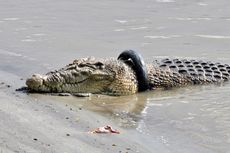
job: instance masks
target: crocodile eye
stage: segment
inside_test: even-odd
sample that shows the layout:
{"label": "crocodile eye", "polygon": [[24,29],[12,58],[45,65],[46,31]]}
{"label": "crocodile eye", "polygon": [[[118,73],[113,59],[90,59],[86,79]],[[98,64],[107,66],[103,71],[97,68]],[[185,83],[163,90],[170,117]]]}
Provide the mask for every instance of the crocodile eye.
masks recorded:
{"label": "crocodile eye", "polygon": [[100,69],[103,69],[104,68],[104,64],[101,62],[96,62],[98,63],[93,64]]}
{"label": "crocodile eye", "polygon": [[81,63],[77,66],[80,67],[84,67],[84,64]]}

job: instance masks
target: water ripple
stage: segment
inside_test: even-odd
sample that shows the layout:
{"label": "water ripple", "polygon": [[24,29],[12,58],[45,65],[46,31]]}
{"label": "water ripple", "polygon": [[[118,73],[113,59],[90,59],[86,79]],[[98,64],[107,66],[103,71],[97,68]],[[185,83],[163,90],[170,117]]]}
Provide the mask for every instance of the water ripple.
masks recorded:
{"label": "water ripple", "polygon": [[15,21],[21,19],[19,18],[5,18],[2,20],[9,21]]}
{"label": "water ripple", "polygon": [[123,24],[124,24],[128,22],[127,20],[119,20],[117,19],[113,21]]}
{"label": "water ripple", "polygon": [[201,2],[200,2],[196,4],[199,4],[197,5],[203,6],[207,6],[209,4]]}
{"label": "water ripple", "polygon": [[181,21],[195,21],[202,20],[209,21],[213,19],[206,17],[200,17],[196,18],[192,17],[177,17],[173,18],[171,17],[168,19],[173,19]]}
{"label": "water ripple", "polygon": [[167,39],[174,38],[183,37],[180,35],[171,35],[167,36],[144,36],[144,38],[157,39]]}
{"label": "water ripple", "polygon": [[125,29],[114,29],[114,31],[118,32],[123,31],[125,31]]}
{"label": "water ripple", "polygon": [[20,41],[24,42],[35,42],[37,40],[31,39],[24,39]]}
{"label": "water ripple", "polygon": [[156,2],[163,3],[171,3],[176,1],[174,0],[156,0]]}
{"label": "water ripple", "polygon": [[214,35],[193,35],[196,37],[206,38],[215,39],[230,39],[230,36]]}
{"label": "water ripple", "polygon": [[129,28],[132,30],[138,30],[147,29],[148,27],[143,26],[141,27],[137,27]]}
{"label": "water ripple", "polygon": [[46,36],[48,34],[42,33],[35,33],[31,35],[35,36]]}

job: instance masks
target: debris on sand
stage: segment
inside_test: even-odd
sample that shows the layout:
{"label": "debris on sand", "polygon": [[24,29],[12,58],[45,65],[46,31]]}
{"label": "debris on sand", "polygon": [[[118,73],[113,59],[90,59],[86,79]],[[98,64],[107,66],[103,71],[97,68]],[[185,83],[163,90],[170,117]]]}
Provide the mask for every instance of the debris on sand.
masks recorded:
{"label": "debris on sand", "polygon": [[97,128],[89,133],[104,133],[102,134],[111,133],[120,134],[120,132],[114,129],[109,125],[105,125],[107,126]]}

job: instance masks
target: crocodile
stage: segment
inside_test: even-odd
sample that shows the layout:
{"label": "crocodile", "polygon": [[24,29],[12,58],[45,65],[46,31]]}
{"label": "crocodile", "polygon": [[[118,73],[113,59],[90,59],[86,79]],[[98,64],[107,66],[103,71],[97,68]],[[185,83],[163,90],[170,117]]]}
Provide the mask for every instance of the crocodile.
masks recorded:
{"label": "crocodile", "polygon": [[175,87],[182,87],[190,85],[197,85],[215,83],[221,83],[230,80],[230,66],[227,64],[223,64],[203,61],[201,60],[177,59],[170,59],[154,60],[154,62],[146,64],[145,63],[142,57],[139,53],[132,50],[126,50],[119,55],[118,59],[113,58],[103,59],[97,59],[93,57],[75,59],[73,62],[58,70],[52,71],[44,75],[36,74],[26,80],[26,84],[29,92],[48,93],[83,93],[102,94],[115,96],[130,95],[142,91],[158,89],[158,88],[165,89],[169,89]]}

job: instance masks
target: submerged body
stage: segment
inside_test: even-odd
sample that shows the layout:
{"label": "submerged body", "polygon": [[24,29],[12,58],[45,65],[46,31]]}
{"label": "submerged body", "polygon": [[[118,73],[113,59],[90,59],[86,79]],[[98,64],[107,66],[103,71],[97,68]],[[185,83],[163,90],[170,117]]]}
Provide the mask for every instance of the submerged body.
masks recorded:
{"label": "submerged body", "polygon": [[[137,75],[134,69],[128,64],[120,60],[112,59],[99,60],[94,58],[82,58],[76,60],[72,63],[59,70],[50,72],[45,75],[34,75],[25,82],[29,90],[33,92],[62,93],[93,93],[111,95],[117,96],[133,94],[138,92],[138,84]],[[146,64],[149,87],[150,90],[158,88],[164,88],[166,89],[174,87],[178,87],[197,84],[220,83],[230,79],[230,65],[224,64],[192,60],[166,59],[163,60],[148,64]]]}

